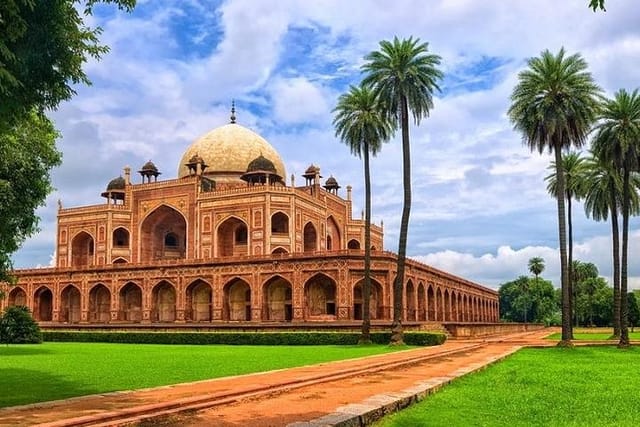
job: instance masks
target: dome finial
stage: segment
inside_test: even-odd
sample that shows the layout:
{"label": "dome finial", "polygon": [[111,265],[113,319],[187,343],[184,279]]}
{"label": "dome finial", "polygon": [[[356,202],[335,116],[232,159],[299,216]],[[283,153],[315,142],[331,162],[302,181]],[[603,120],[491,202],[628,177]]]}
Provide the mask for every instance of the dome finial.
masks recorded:
{"label": "dome finial", "polygon": [[231,114],[230,119],[230,123],[234,124],[236,123],[235,108],[235,100],[232,100]]}

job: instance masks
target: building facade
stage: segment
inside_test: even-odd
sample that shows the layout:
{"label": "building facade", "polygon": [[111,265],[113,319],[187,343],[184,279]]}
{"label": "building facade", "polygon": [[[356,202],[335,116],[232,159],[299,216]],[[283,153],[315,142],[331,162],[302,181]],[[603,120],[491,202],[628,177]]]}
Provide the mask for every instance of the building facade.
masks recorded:
{"label": "building facade", "polygon": [[[188,147],[179,163],[177,179],[159,180],[160,171],[150,160],[138,172],[140,176],[134,184],[130,167],[109,183],[102,195],[107,201],[98,205],[68,208],[58,207],[56,266],[52,268],[16,270],[17,285],[5,288],[6,297],[0,304],[29,306],[38,321],[67,324],[82,323],[256,322],[348,321],[362,319],[362,303],[364,220],[352,218],[351,187],[346,187],[346,199],[339,194],[340,186],[333,176],[321,184],[320,168],[312,164],[303,175],[304,182],[296,186],[293,174],[287,184],[284,164],[275,149],[263,137],[236,123],[233,113],[231,123],[210,131]],[[404,319],[414,321],[498,322],[498,294],[493,290],[409,259],[405,273],[404,294]],[[372,275],[371,319],[391,320],[397,255],[383,249],[383,226],[371,225]]]}

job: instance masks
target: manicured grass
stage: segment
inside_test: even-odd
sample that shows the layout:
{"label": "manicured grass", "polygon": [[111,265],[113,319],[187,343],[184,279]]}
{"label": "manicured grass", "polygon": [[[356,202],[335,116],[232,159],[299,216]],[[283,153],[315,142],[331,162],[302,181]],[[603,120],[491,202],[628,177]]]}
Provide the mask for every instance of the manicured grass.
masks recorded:
{"label": "manicured grass", "polygon": [[0,346],[0,407],[60,399],[75,396],[121,390],[135,389],[291,367],[397,351],[392,347],[380,345],[362,346],[257,346],[118,344],[94,343],[60,343],[48,342],[38,345],[22,345]]}
{"label": "manicured grass", "polygon": [[622,351],[612,346],[602,347],[552,348],[544,349],[524,349],[504,361],[492,366],[485,370],[459,379],[421,402],[399,413],[383,419],[378,426],[513,426],[637,426],[640,419],[640,406],[637,401],[640,388],[640,378],[638,374],[639,346]]}
{"label": "manicured grass", "polygon": [[[613,328],[574,328],[574,340],[605,340],[610,339],[613,333]],[[629,336],[631,340],[640,340],[640,332],[638,331],[631,332],[630,329]],[[551,340],[561,340],[561,333],[555,333],[545,338]]]}

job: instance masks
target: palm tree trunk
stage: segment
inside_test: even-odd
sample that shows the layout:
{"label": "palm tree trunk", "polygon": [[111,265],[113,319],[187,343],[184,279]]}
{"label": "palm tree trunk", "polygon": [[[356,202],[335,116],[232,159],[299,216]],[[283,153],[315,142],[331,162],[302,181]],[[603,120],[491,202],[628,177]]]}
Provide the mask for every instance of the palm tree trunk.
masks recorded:
{"label": "palm tree trunk", "polygon": [[403,332],[402,321],[403,299],[404,277],[408,226],[411,204],[411,175],[408,109],[406,97],[402,96],[400,101],[403,156],[403,180],[404,198],[400,229],[397,268],[397,275],[394,283],[393,314],[392,332],[390,344],[395,345],[403,344]]}
{"label": "palm tree trunk", "polygon": [[361,336],[359,340],[359,344],[371,344],[370,331],[371,322],[370,315],[371,276],[370,268],[371,264],[371,198],[370,165],[369,164],[369,145],[367,141],[364,141],[364,151],[363,155],[364,159],[365,191],[365,229],[364,244],[365,248],[364,269],[364,282],[362,290],[363,303],[362,330]]}
{"label": "palm tree trunk", "polygon": [[[575,286],[574,282],[573,265],[573,239],[572,216],[572,202],[571,200],[572,196],[570,191],[567,191],[567,214],[568,236],[568,258],[567,262],[568,268],[567,273],[568,277],[569,309],[569,313],[571,313],[573,325],[577,325],[577,314],[575,311],[575,295],[574,290]],[[570,339],[573,339],[573,331],[571,328],[570,335]]]}
{"label": "palm tree trunk", "polygon": [[554,146],[556,170],[558,223],[561,278],[562,306],[562,337],[559,346],[571,346],[572,322],[570,308],[570,298],[568,282],[567,252],[566,231],[565,206],[564,202],[565,196],[565,184],[564,175],[562,171],[562,164],[561,147],[559,143]]}
{"label": "palm tree trunk", "polygon": [[630,192],[630,171],[625,166],[623,174],[623,207],[622,218],[623,222],[622,237],[621,275],[620,298],[620,334],[619,347],[629,347],[628,322],[628,304],[627,287],[628,277],[627,273],[628,259],[628,239]]}
{"label": "palm tree trunk", "polygon": [[613,246],[612,250],[613,258],[613,295],[614,299],[613,304],[613,335],[616,339],[620,337],[620,263],[620,250],[619,229],[617,207],[617,200],[615,188],[612,184],[610,189],[611,199],[610,204],[612,231],[612,238]]}

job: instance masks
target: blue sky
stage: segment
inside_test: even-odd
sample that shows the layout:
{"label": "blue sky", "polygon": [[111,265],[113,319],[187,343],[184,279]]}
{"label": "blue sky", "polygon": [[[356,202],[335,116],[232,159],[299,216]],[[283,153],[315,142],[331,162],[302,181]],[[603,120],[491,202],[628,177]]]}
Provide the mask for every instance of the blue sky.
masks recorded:
{"label": "blue sky", "polygon": [[[151,158],[167,178],[175,177],[182,152],[203,133],[228,122],[231,100],[235,98],[239,123],[261,134],[280,152],[289,173],[299,177],[310,163],[320,164],[324,177],[335,176],[344,189],[349,183],[354,189],[354,212],[358,217],[363,205],[362,164],[334,136],[331,112],[339,95],[361,80],[360,67],[366,54],[378,48],[379,40],[413,36],[429,43],[430,51],[441,56],[444,77],[430,117],[411,129],[414,197],[409,236],[409,256],[492,287],[526,273],[527,259],[542,255],[548,265],[544,276],[558,283],[556,207],[543,182],[551,157],[528,152],[506,117],[511,92],[528,58],[564,46],[570,53],[581,52],[595,78],[609,96],[617,89],[640,87],[640,28],[640,9],[633,0],[610,1],[607,12],[592,13],[585,0],[518,0],[507,2],[497,0],[395,1],[393,7],[382,1],[140,1],[133,14],[124,14],[109,6],[99,6],[87,22],[104,27],[102,40],[112,48],[109,54],[85,65],[93,86],[78,88],[78,95],[50,114],[63,136],[59,143],[65,163],[52,174],[56,191],[40,211],[42,232],[27,241],[14,258],[16,267],[49,266],[55,244],[55,216],[58,198],[65,207],[104,203],[100,196],[109,180],[121,174],[125,164],[136,170]],[[373,221],[384,222],[386,249],[396,251],[402,200],[400,143],[398,135],[373,161]],[[596,263],[604,276],[611,274],[609,225],[587,220],[579,202],[575,207],[576,258]],[[640,247],[640,222],[632,221],[631,286],[640,287],[640,266],[636,261]]]}

